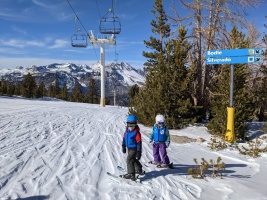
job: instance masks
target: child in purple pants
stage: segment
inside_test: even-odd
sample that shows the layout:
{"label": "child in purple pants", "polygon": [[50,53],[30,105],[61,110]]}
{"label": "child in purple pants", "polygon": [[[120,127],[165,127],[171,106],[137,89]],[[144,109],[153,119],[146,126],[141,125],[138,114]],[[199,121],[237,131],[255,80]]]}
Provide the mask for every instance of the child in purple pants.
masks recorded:
{"label": "child in purple pants", "polygon": [[156,123],[154,125],[152,129],[152,132],[150,136],[150,143],[154,144],[153,145],[153,153],[154,161],[151,163],[157,165],[161,165],[161,167],[168,167],[170,163],[169,158],[167,154],[166,148],[168,148],[170,143],[170,137],[168,128],[165,125],[165,117],[162,115],[157,115],[155,119],[156,119]]}

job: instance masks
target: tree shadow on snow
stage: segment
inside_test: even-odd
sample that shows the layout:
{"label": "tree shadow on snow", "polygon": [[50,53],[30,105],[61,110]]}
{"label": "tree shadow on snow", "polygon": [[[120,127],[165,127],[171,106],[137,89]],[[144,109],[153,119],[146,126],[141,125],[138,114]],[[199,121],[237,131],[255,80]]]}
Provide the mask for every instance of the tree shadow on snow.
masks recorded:
{"label": "tree shadow on snow", "polygon": [[245,164],[225,164],[225,168],[228,169],[226,168],[239,167],[247,167],[247,165]]}
{"label": "tree shadow on snow", "polygon": [[[195,166],[193,165],[185,165],[177,164],[173,164],[174,169],[156,169],[152,171],[146,172],[145,176],[140,178],[141,180],[142,181],[152,179],[157,177],[164,176],[171,174],[184,175],[188,175],[187,172],[189,168],[193,168]],[[155,168],[154,166],[153,168]]]}
{"label": "tree shadow on snow", "polygon": [[[196,165],[189,165],[177,164],[173,164],[174,168],[175,169],[156,169],[152,171],[148,172],[147,171],[145,176],[140,178],[141,181],[143,181],[151,179],[162,176],[171,175],[169,174],[178,175],[187,175],[192,176],[188,174],[188,169],[191,168],[195,168]],[[237,172],[234,170],[229,170],[229,168],[238,167],[236,168],[243,167],[247,167],[247,165],[245,164],[225,164],[225,170],[221,170],[217,172],[220,173],[221,173],[223,177],[234,177],[251,178],[251,175],[242,175],[234,174]],[[209,170],[205,173],[207,176],[211,175],[211,168],[209,168]]]}
{"label": "tree shadow on snow", "polygon": [[[244,164],[225,164],[225,169],[227,170],[223,170],[221,173],[225,174],[223,175],[229,178],[251,178],[251,175],[244,175],[236,174],[236,172],[237,171],[232,170],[228,170],[229,168],[238,167],[236,168],[243,167],[248,167],[248,165]],[[235,173],[235,174],[230,174],[228,171],[232,172],[230,173]]]}
{"label": "tree shadow on snow", "polygon": [[245,135],[247,136],[249,140],[252,140],[256,138],[256,136],[260,137],[261,135],[266,134],[261,130],[262,128],[266,123],[267,122],[250,122],[252,123],[248,123],[248,126],[249,128]]}
{"label": "tree shadow on snow", "polygon": [[30,197],[20,198],[14,199],[17,200],[45,200],[49,199],[49,196],[41,195],[39,196],[34,196]]}

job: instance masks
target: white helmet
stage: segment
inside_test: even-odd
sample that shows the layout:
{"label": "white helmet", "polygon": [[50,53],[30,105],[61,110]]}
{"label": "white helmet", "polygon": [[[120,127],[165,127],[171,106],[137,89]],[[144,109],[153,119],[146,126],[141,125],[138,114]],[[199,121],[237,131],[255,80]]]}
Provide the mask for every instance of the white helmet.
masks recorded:
{"label": "white helmet", "polygon": [[157,115],[155,119],[156,121],[156,123],[161,122],[165,122],[165,117],[163,115],[159,114],[160,115]]}

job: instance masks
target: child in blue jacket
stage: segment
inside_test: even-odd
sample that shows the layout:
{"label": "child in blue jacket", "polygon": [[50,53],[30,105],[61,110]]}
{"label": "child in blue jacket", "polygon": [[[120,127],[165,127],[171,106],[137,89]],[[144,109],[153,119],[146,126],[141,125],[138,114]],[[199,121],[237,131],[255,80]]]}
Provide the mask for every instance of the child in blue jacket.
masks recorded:
{"label": "child in blue jacket", "polygon": [[122,152],[126,154],[126,146],[128,150],[127,163],[127,174],[123,175],[123,178],[127,179],[136,180],[135,174],[143,174],[142,167],[141,163],[139,161],[141,157],[142,151],[142,143],[140,129],[138,125],[137,124],[137,117],[133,115],[129,115],[126,119],[127,126],[123,136],[122,147]]}
{"label": "child in blue jacket", "polygon": [[169,167],[170,162],[167,153],[166,148],[168,148],[170,144],[170,137],[168,128],[165,125],[165,118],[164,116],[159,114],[155,117],[156,122],[153,127],[152,130],[150,137],[150,143],[154,144],[153,145],[153,153],[154,161],[151,163],[161,167]]}

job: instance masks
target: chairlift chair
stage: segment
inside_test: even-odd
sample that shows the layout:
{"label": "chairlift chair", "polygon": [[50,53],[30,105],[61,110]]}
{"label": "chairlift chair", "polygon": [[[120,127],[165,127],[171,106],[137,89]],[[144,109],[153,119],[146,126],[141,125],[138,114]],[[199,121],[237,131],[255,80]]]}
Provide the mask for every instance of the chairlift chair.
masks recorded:
{"label": "chairlift chair", "polygon": [[121,31],[121,24],[120,19],[116,16],[112,10],[111,8],[105,15],[101,18],[99,28],[101,34],[119,34]]}
{"label": "chairlift chair", "polygon": [[79,33],[79,31],[76,32],[76,33],[72,35],[71,40],[71,45],[74,47],[82,47],[86,48],[88,44],[87,39],[87,35],[83,33]]}

